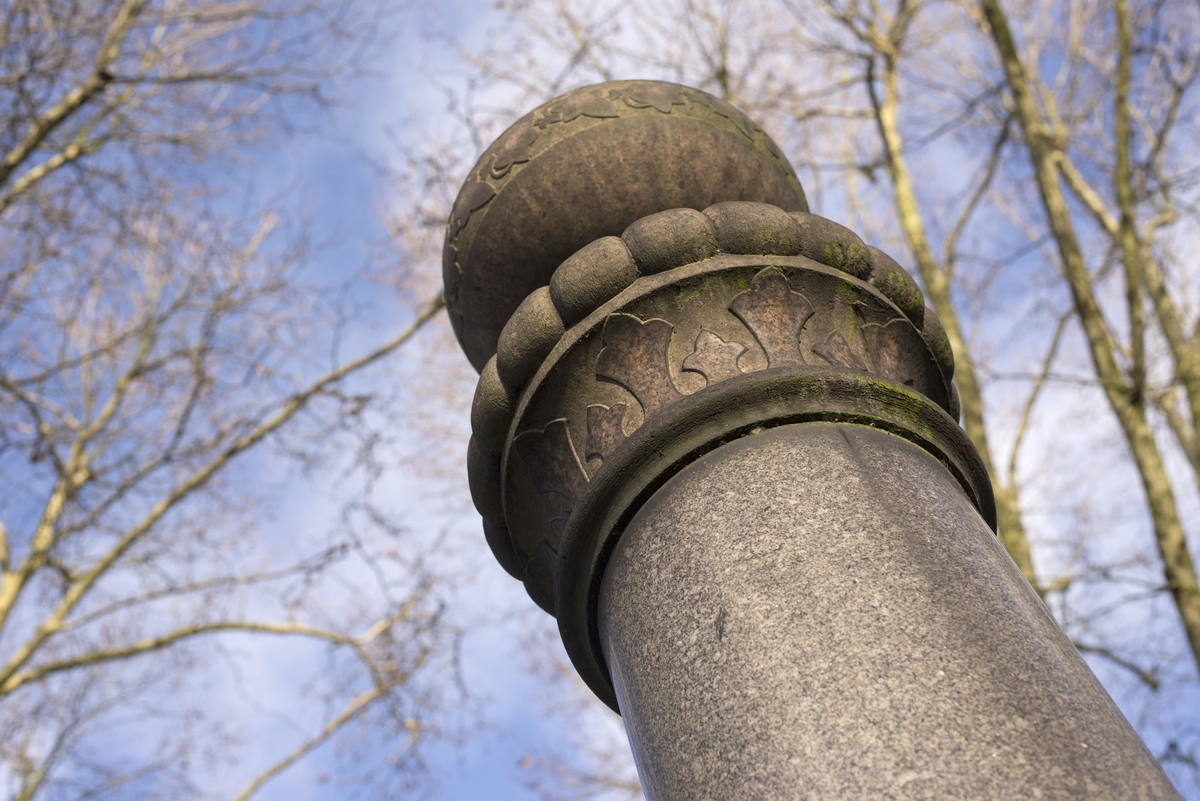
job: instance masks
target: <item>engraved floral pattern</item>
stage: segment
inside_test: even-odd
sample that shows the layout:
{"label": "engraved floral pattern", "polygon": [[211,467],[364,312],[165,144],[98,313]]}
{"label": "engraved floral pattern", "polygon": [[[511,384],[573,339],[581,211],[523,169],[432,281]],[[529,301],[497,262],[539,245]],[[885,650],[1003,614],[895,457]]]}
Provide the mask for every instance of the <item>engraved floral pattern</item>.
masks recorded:
{"label": "engraved floral pattern", "polygon": [[[735,296],[727,307],[765,354],[768,368],[804,366],[806,349],[833,367],[877,374],[909,387],[922,377],[920,362],[909,354],[912,326],[904,317],[885,322],[855,325],[852,344],[841,331],[815,333],[817,341],[804,345],[807,327],[814,314],[812,303],[793,288],[780,268],[768,267],[757,273],[748,289]],[[670,348],[675,332],[675,324],[660,318],[642,319],[632,314],[614,313],[607,318],[602,335],[603,346],[593,367],[597,379],[623,387],[642,408],[643,422],[686,395],[675,384]],[[626,404],[594,404],[586,407],[586,441],[581,455],[572,440],[565,419],[553,421],[541,431],[524,431],[515,441],[516,450],[529,469],[537,491],[558,493],[573,503],[586,488],[589,479],[587,462],[607,459],[625,439]],[[739,362],[749,345],[725,339],[706,327],[695,338],[693,350],[680,361],[680,370],[704,375],[706,387],[744,374]]]}

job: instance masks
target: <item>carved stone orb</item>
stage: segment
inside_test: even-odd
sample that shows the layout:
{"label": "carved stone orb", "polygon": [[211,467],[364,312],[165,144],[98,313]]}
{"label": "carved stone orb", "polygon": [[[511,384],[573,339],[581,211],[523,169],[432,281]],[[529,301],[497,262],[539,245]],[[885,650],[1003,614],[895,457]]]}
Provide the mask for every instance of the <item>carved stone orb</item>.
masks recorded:
{"label": "carved stone orb", "polygon": [[793,170],[772,139],[741,111],[702,91],[670,83],[647,81],[622,81],[581,88],[546,103],[517,121],[486,151],[468,175],[451,214],[442,258],[447,305],[452,325],[469,360],[479,371],[496,351],[500,332],[520,303],[535,290],[548,284],[557,266],[586,245],[607,236],[618,236],[634,221],[663,210],[679,208],[703,209],[723,201],[752,201],[771,204],[786,211],[808,211],[804,195]]}

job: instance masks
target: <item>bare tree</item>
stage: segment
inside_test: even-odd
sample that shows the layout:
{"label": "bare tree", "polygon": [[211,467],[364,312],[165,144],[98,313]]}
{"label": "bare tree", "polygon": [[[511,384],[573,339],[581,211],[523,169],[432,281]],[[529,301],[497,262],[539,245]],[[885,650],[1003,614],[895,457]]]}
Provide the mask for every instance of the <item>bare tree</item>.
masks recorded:
{"label": "bare tree", "polygon": [[569,799],[595,799],[599,801],[622,801],[642,798],[641,784],[632,761],[626,732],[618,716],[596,700],[580,678],[563,650],[557,628],[543,625],[541,610],[529,609],[518,618],[527,633],[522,642],[526,668],[542,687],[549,689],[538,700],[538,712],[564,729],[563,742],[530,751],[520,761],[522,783],[549,801],[565,801]]}
{"label": "bare tree", "polygon": [[[1195,661],[1200,666],[1200,585],[1162,447],[1156,442],[1151,414],[1157,412],[1191,467],[1192,485],[1200,488],[1200,462],[1196,457],[1196,433],[1200,410],[1200,331],[1184,288],[1190,265],[1178,263],[1174,252],[1154,247],[1162,231],[1181,221],[1195,225],[1196,166],[1178,150],[1194,143],[1196,63],[1195,9],[1192,5],[1150,4],[1134,9],[1121,0],[1108,4],[1081,4],[1064,10],[1059,22],[1069,36],[1047,42],[1031,35],[1023,45],[1015,38],[1006,12],[997,0],[981,0],[979,7],[1002,64],[1004,80],[1044,212],[1043,224],[1054,244],[1059,265],[1070,291],[1075,315],[1085,335],[1093,369],[1126,440],[1143,486],[1167,588],[1172,596]],[[1064,60],[1050,81],[1030,65],[1031,56],[1049,51]],[[1120,301],[1105,304],[1107,278],[1106,261],[1120,266]],[[1080,234],[1087,221],[1070,208],[1069,190],[1092,217],[1096,235]],[[1151,339],[1156,321],[1164,343],[1156,357]],[[1029,17],[1057,12],[1021,9]],[[1096,241],[1098,253],[1087,254],[1087,240]],[[1116,325],[1109,317],[1125,317]]]}
{"label": "bare tree", "polygon": [[[406,784],[445,696],[453,632],[445,620],[437,573],[423,556],[433,543],[402,529],[372,495],[390,412],[366,373],[415,339],[443,304],[434,293],[414,304],[400,327],[351,325],[363,313],[312,275],[313,248],[286,204],[259,198],[242,176],[281,136],[316,119],[338,82],[353,75],[388,9],[355,1],[15,0],[0,10],[0,494],[0,792],[11,799],[216,796],[244,799],[332,738],[357,755],[364,779]],[[276,681],[294,687],[289,719],[279,719],[243,683],[255,652],[285,653],[294,640],[324,652],[321,669],[310,675],[282,667]],[[326,528],[294,526],[286,536],[266,524],[279,507],[258,500],[305,480],[344,487],[341,517]],[[257,762],[236,769],[247,719],[274,729]],[[370,745],[349,735],[355,726],[375,740]]]}
{"label": "bare tree", "polygon": [[[1200,732],[1183,710],[1197,704],[1196,583],[1187,510],[1200,506],[1196,443],[1200,320],[1196,265],[1196,144],[1197,11],[1194,4],[1083,1],[1069,3],[895,0],[669,0],[648,4],[545,0],[506,6],[508,18],[481,53],[446,38],[466,64],[455,106],[481,141],[511,121],[510,113],[573,87],[611,78],[656,77],[696,85],[748,110],[792,155],[815,211],[836,217],[881,247],[907,258],[954,345],[965,428],[987,463],[997,498],[1002,542],[1185,792],[1200,789]],[[606,789],[596,781],[578,795]]]}

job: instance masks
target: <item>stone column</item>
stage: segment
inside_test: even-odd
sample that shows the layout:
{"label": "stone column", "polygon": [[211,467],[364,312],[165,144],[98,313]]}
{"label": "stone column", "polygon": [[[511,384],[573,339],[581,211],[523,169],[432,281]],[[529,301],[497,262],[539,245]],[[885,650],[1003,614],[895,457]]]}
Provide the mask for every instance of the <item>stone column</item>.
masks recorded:
{"label": "stone column", "polygon": [[472,412],[469,479],[489,544],[501,563],[559,623],[565,646],[581,676],[601,699],[624,715],[648,798],[662,799],[913,798],[1174,798],[1170,783],[994,538],[995,512],[987,472],[959,425],[950,345],[915,283],[894,261],[835,223],[807,213],[802,190],[778,149],[754,123],[716,98],[671,83],[621,82],[577,90],[530,113],[485,153],[459,195],[447,234],[445,270],[451,321],[481,377]]}
{"label": "stone column", "polygon": [[599,634],[648,797],[661,799],[1026,798],[1128,799],[1177,797],[1160,769],[1044,608],[949,472],[923,448],[879,429],[844,423],[810,423],[778,427],[722,445],[673,476],[631,519],[607,564],[599,604]]}

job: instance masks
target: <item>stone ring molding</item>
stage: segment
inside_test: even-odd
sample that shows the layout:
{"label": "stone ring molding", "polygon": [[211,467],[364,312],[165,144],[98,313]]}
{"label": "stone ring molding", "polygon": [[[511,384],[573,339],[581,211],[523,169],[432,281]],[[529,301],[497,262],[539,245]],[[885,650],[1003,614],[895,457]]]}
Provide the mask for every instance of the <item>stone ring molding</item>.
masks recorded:
{"label": "stone ring molding", "polygon": [[574,254],[520,304],[499,335],[497,353],[484,365],[474,401],[468,467],[471,488],[492,552],[543,609],[557,615],[570,656],[594,692],[615,707],[595,628],[595,603],[606,554],[622,523],[656,487],[696,456],[722,443],[776,425],[835,420],[883,428],[920,444],[941,460],[994,529],[995,511],[986,471],[959,426],[952,352],[944,332],[910,276],[884,253],[863,243],[852,231],[819,216],[736,200],[699,210],[671,209],[637,220],[618,237],[602,237]]}

